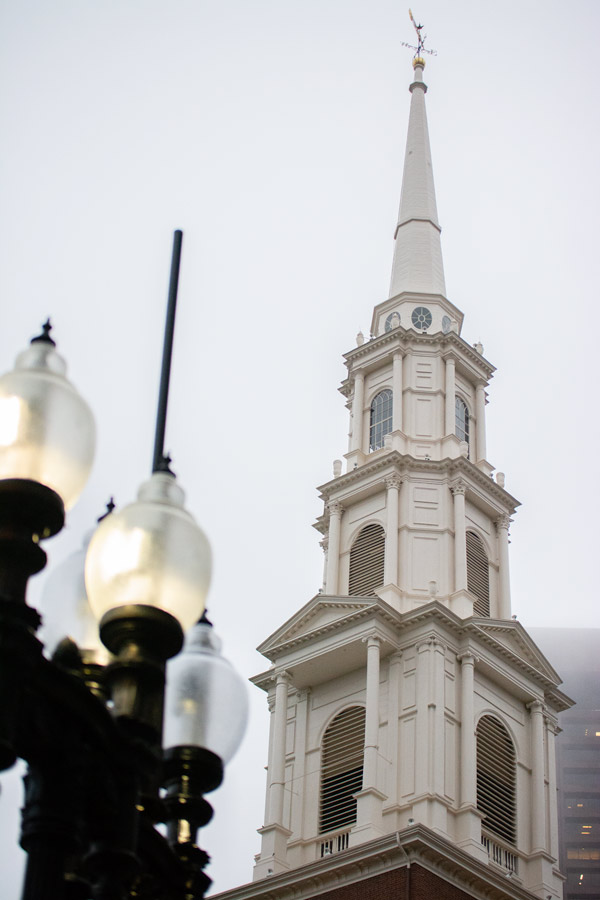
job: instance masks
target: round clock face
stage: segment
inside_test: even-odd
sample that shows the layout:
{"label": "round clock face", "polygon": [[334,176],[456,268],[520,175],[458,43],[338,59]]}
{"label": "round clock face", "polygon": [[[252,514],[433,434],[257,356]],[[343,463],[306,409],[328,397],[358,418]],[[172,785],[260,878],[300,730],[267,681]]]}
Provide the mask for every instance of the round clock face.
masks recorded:
{"label": "round clock face", "polygon": [[445,334],[449,333],[451,326],[451,318],[446,315],[445,314],[442,318],[442,332]]}
{"label": "round clock face", "polygon": [[399,326],[400,324],[400,315],[396,310],[389,315],[387,317],[385,321],[385,331],[387,332]]}
{"label": "round clock face", "polygon": [[422,330],[429,328],[432,323],[432,316],[430,311],[425,307],[418,307],[413,310],[411,318],[412,323],[415,328]]}

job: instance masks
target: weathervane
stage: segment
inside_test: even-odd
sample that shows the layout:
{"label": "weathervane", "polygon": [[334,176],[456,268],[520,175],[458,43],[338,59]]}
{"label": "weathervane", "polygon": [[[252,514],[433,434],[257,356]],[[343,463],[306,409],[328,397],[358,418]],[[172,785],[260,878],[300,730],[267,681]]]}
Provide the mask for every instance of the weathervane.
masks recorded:
{"label": "weathervane", "polygon": [[415,51],[415,58],[421,57],[422,53],[427,53],[433,55],[437,55],[437,51],[424,48],[424,43],[428,35],[422,34],[423,26],[422,24],[417,24],[410,9],[409,10],[409,16],[417,34],[417,47],[406,42],[400,42],[402,47],[403,46],[407,47]]}

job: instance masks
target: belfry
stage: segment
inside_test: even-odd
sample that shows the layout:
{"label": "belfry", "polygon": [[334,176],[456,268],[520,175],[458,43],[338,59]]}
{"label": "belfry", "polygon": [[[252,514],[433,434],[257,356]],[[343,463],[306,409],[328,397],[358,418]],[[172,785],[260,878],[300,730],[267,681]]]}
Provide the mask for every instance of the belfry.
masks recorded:
{"label": "belfry", "polygon": [[271,716],[265,820],[252,884],[226,893],[225,897],[317,897],[335,891],[336,900],[353,900],[370,880],[378,894],[412,897],[537,897],[554,900],[562,896],[562,877],[558,871],[557,814],[554,745],[558,714],[572,703],[559,689],[560,679],[519,622],[511,617],[508,529],[519,502],[505,489],[505,476],[488,462],[486,444],[486,389],[494,371],[480,344],[469,344],[462,336],[463,314],[446,295],[425,102],[424,59],[414,57],[409,125],[389,297],[374,307],[370,339],[358,334],[357,345],[344,356],[347,372],[340,388],[350,413],[350,441],[344,464],[334,463],[334,477],[319,488],[324,509],[315,526],[322,536],[325,568],[323,589],[258,647],[271,667],[251,680],[267,693]]}

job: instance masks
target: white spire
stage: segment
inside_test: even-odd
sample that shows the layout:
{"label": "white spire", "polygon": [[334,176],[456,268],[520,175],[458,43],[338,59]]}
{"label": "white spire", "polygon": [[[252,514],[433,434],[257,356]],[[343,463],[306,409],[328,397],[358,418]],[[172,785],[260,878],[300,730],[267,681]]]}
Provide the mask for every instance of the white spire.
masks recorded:
{"label": "white spire", "polygon": [[437,211],[424,95],[427,89],[423,81],[424,60],[419,56],[413,60],[414,80],[409,89],[412,93],[398,224],[395,236],[396,241],[390,290],[390,298],[404,291],[445,295],[445,285]]}

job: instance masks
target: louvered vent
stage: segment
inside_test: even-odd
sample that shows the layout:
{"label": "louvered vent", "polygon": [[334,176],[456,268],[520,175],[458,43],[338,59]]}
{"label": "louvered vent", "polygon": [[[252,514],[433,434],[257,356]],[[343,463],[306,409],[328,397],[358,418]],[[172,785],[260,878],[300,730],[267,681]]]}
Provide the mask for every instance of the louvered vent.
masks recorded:
{"label": "louvered vent", "polygon": [[349,571],[349,596],[373,596],[375,588],[383,586],[384,577],[385,534],[381,525],[371,524],[364,527],[357,537],[351,549]]}
{"label": "louvered vent", "polygon": [[467,579],[467,588],[477,598],[474,604],[474,613],[479,616],[490,617],[489,564],[483,543],[477,534],[467,530],[466,537]]}
{"label": "louvered vent", "polygon": [[516,841],[516,799],[515,795],[516,769],[515,751],[511,738],[503,724],[494,717],[487,715],[481,718],[477,727],[477,807],[484,815],[483,826],[489,831],[513,845]]}
{"label": "louvered vent", "polygon": [[322,754],[320,818],[319,828],[321,833],[338,830],[356,822],[356,801],[352,796],[362,789],[363,764],[365,731],[365,710],[361,707],[350,707],[337,715],[327,729],[323,739]]}

